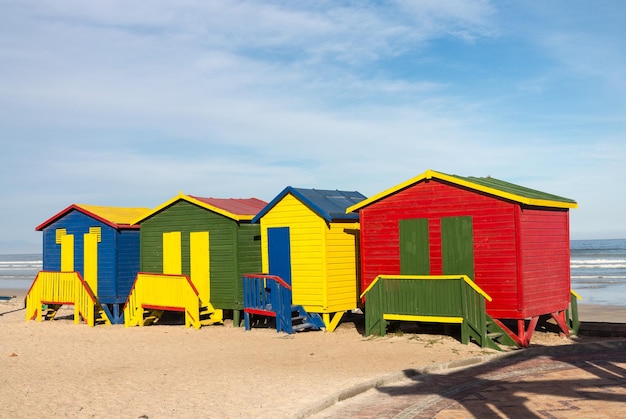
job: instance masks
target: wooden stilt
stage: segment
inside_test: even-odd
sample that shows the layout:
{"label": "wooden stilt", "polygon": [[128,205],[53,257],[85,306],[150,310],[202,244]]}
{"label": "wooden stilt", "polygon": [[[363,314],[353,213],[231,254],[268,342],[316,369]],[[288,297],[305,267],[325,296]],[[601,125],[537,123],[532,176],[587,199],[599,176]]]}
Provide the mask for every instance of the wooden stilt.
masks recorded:
{"label": "wooden stilt", "polygon": [[527,328],[525,319],[517,319],[517,334],[511,330],[498,319],[493,319],[495,323],[499,325],[519,346],[524,347],[528,347],[532,338],[533,333],[539,320],[539,316],[531,318]]}
{"label": "wooden stilt", "polygon": [[[524,343],[523,339],[520,338],[519,335],[514,332],[508,327],[498,319],[493,319],[494,322],[508,334],[511,339],[516,342],[516,344],[522,347],[526,346]],[[518,326],[519,328],[519,324],[518,322]]]}
{"label": "wooden stilt", "polygon": [[569,337],[570,335],[569,328],[566,323],[565,315],[565,311],[561,311],[557,312],[551,313],[551,317],[556,321],[559,327],[565,335]]}
{"label": "wooden stilt", "polygon": [[533,333],[535,329],[539,319],[539,316],[534,316],[536,317],[532,317],[526,330],[525,336],[525,340],[526,344],[523,346],[527,347],[529,345],[532,338]]}

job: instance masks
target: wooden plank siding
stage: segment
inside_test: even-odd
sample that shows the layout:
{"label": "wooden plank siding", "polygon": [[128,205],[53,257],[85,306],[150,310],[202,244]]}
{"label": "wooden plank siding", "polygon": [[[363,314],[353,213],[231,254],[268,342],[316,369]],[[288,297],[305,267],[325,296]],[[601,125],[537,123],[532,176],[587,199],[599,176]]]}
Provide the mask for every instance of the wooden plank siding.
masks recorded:
{"label": "wooden plank siding", "polygon": [[261,261],[259,235],[259,226],[244,224],[240,225],[235,220],[193,204],[185,200],[179,200],[167,208],[149,217],[141,222],[141,271],[145,272],[162,273],[163,261],[162,234],[167,232],[176,231],[181,232],[182,274],[190,275],[190,232],[209,232],[209,259],[210,302],[217,309],[241,309],[243,305],[243,296],[241,278],[242,273],[257,272],[261,269]]}
{"label": "wooden plank siding", "polygon": [[289,227],[291,258],[291,283],[293,291],[293,304],[303,306],[306,311],[321,313],[332,313],[356,308],[357,294],[357,255],[359,223],[351,221],[328,222],[312,209],[291,194],[286,194],[266,213],[260,218],[263,252],[263,272],[269,272],[267,230],[270,228]]}
{"label": "wooden plank siding", "polygon": [[522,268],[521,272],[524,281],[523,294],[524,305],[523,312],[525,316],[534,316],[554,311],[567,309],[570,296],[570,266],[569,223],[568,212],[564,210],[549,210],[533,208],[521,208],[521,222],[520,239],[522,244],[521,263]]}
{"label": "wooden plank siding", "polygon": [[404,219],[425,218],[429,219],[430,263],[430,275],[438,275],[443,274],[441,218],[471,216],[473,224],[474,281],[492,297],[494,301],[486,303],[489,310],[497,310],[510,307],[513,302],[516,309],[517,293],[517,266],[514,216],[515,204],[437,180],[430,180],[400,191],[360,210],[361,226],[362,275],[361,286],[363,290],[380,274],[400,275],[399,238],[399,222]]}
{"label": "wooden plank siding", "polygon": [[116,253],[117,251],[117,276],[116,287],[111,295],[115,296],[115,301],[108,301],[108,297],[106,297],[106,292],[102,289],[102,295],[104,299],[100,302],[110,303],[108,302],[125,303],[136,276],[140,269],[140,232],[137,228],[136,230],[123,230],[118,232]]}
{"label": "wooden plank siding", "polygon": [[[74,236],[74,270],[84,277],[84,235],[88,233],[91,227],[101,228],[101,239],[97,246],[97,276],[98,274],[97,289],[93,291],[102,303],[121,303],[125,301],[139,264],[138,249],[139,230],[119,231],[104,223],[76,210],[72,210],[60,218],[43,228],[43,271],[61,271],[61,246],[56,239],[58,229],[65,229],[65,234]],[[132,248],[137,245],[137,250]]]}
{"label": "wooden plank siding", "polygon": [[249,273],[260,273],[262,270],[261,257],[261,241],[260,226],[257,224],[245,224],[241,223],[237,231],[237,257],[236,261],[237,265],[237,287],[235,303],[238,309],[243,309],[243,287],[241,279],[244,274]]}
{"label": "wooden plank siding", "polygon": [[[573,200],[491,178],[460,177],[428,170],[424,173],[348,208],[348,211],[359,212],[361,224],[361,288],[366,289],[378,275],[396,275],[401,273],[399,225],[401,220],[428,219],[428,239],[430,247],[430,275],[445,274],[451,265],[455,269],[465,269],[460,265],[448,264],[446,269],[447,252],[451,250],[453,257],[468,258],[467,250],[473,250],[473,281],[493,298],[487,304],[487,312],[493,317],[503,319],[523,319],[566,310],[569,299],[569,208],[577,208],[577,203]],[[471,217],[473,249],[447,246],[454,238],[446,236],[447,222],[455,217]]]}
{"label": "wooden plank siding", "polygon": [[356,308],[357,296],[358,289],[357,284],[357,260],[356,253],[359,227],[359,223],[347,222],[332,222],[330,227],[326,232],[326,257],[327,293],[326,310],[330,312],[334,312],[353,309]]}
{"label": "wooden plank siding", "polygon": [[267,213],[261,219],[261,223],[263,266],[264,273],[269,271],[267,239],[267,229],[274,227],[289,227],[291,255],[291,267],[293,298],[293,304],[304,306],[306,310],[311,307],[320,308],[325,306],[326,283],[325,279],[326,275],[324,267],[325,260],[324,255],[320,250],[324,247],[325,233],[325,221],[289,193]]}

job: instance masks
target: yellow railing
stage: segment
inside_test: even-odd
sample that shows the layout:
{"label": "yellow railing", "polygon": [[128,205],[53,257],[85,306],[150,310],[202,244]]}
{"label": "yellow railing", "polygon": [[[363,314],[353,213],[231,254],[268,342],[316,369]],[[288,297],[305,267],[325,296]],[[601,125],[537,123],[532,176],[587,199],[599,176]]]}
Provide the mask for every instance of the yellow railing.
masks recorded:
{"label": "yellow railing", "polygon": [[138,273],[124,308],[124,319],[126,327],[135,326],[143,326],[144,322],[143,315],[145,309],[155,309],[185,312],[185,327],[192,326],[196,329],[200,327],[200,303],[198,292],[189,278],[185,275]]}
{"label": "yellow railing", "polygon": [[[70,304],[74,306],[74,323],[79,323],[81,317],[90,326],[94,327],[96,310],[100,305],[97,299],[91,289],[78,272],[64,272],[42,271],[39,272],[26,296],[26,320],[42,321],[42,305],[46,304],[53,305],[57,305]],[[112,324],[106,315],[102,310],[102,314],[107,324]]]}

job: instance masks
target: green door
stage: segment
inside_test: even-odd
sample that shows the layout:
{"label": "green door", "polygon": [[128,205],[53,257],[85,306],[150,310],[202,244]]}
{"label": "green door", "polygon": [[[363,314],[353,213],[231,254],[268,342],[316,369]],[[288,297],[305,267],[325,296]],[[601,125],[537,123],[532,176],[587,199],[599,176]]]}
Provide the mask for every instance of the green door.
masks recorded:
{"label": "green door", "polygon": [[472,216],[463,216],[461,217],[445,217],[441,219],[442,251],[443,275],[451,275],[464,274],[474,281],[474,265],[473,242]]}
{"label": "green door", "polygon": [[430,259],[428,229],[428,219],[410,219],[400,220],[399,224],[400,246],[400,271],[401,275],[430,275]]}

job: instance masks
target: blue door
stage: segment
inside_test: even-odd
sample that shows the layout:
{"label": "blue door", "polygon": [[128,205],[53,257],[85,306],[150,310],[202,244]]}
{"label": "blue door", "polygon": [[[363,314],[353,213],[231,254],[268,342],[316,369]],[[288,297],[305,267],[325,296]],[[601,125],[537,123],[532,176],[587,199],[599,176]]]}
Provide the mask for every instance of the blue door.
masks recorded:
{"label": "blue door", "polygon": [[291,285],[291,271],[290,248],[290,240],[289,227],[279,227],[277,228],[268,228],[268,252],[269,274],[279,276],[287,283]]}

